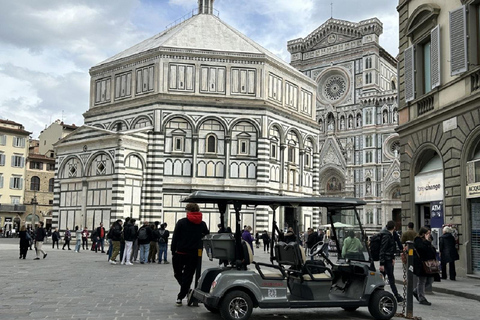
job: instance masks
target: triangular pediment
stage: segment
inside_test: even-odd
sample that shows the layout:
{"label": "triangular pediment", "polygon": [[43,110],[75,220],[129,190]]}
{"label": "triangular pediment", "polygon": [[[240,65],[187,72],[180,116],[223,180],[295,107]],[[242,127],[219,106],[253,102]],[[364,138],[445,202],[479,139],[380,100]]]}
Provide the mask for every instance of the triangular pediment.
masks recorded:
{"label": "triangular pediment", "polygon": [[346,162],[342,152],[342,149],[337,140],[330,137],[324,143],[320,156],[321,166],[333,165],[339,168],[346,169]]}
{"label": "triangular pediment", "polygon": [[315,50],[329,47],[333,45],[350,42],[351,41],[361,39],[358,37],[347,36],[335,33],[330,33],[332,34],[326,34],[323,38],[319,39],[317,44],[314,44],[311,48],[311,50]]}
{"label": "triangular pediment", "polygon": [[387,188],[392,184],[399,184],[400,182],[400,163],[398,159],[399,158],[395,158],[388,169],[385,173],[384,177],[384,185],[385,189],[389,189]]}

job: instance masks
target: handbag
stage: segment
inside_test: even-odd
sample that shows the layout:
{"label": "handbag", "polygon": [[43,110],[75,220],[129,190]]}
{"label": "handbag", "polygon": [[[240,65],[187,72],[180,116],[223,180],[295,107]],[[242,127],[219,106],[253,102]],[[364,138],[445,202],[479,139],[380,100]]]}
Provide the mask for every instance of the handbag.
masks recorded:
{"label": "handbag", "polygon": [[[431,259],[429,260],[421,261],[423,269],[426,274],[436,274],[440,272],[439,265],[440,267],[440,265],[437,259]],[[417,250],[415,250],[416,253],[419,259],[421,260],[419,255]]]}
{"label": "handbag", "polygon": [[439,264],[438,260],[434,259],[432,259],[430,260],[422,261],[423,268],[426,274],[435,274],[439,273]]}

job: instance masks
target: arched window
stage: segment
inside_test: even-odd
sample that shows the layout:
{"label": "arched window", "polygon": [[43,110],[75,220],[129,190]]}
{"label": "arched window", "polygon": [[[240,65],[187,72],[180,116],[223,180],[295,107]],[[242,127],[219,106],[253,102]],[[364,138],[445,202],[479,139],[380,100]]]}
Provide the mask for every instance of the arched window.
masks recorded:
{"label": "arched window", "polygon": [[394,80],[392,80],[391,83],[391,90],[396,90],[396,84]]}
{"label": "arched window", "polygon": [[49,179],[49,192],[54,192],[54,178],[50,178],[52,179]]}
{"label": "arched window", "polygon": [[206,141],[207,146],[206,147],[207,153],[215,153],[217,152],[216,143],[216,139],[215,135],[208,135]]}
{"label": "arched window", "polygon": [[33,176],[31,179],[31,183],[30,190],[35,191],[39,191],[40,189],[40,178],[36,176]]}

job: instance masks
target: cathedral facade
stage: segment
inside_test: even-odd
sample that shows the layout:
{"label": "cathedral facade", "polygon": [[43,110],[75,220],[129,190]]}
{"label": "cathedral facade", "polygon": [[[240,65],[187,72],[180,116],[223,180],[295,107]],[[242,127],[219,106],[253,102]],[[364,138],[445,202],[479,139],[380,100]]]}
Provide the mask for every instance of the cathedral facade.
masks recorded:
{"label": "cathedral facade", "polygon": [[[214,13],[213,0],[199,0],[198,14],[90,68],[90,108],[84,115],[85,125],[55,144],[57,154],[53,224],[63,230],[79,225],[92,229],[102,222],[107,228],[114,219],[131,217],[142,220],[167,222],[172,229],[177,220],[185,216],[184,205],[180,200],[192,191],[201,190],[280,194],[306,196],[319,194],[319,131],[316,113],[317,83],[222,21]],[[267,206],[242,210],[242,223],[260,231],[267,229],[271,218]],[[219,221],[218,211],[211,205],[202,207],[203,217],[213,232]],[[319,211],[304,211],[299,214],[301,226],[319,225]],[[293,223],[296,213],[289,209],[281,213],[280,223]],[[229,225],[232,220],[231,213],[227,218]]]}
{"label": "cathedral facade", "polygon": [[[397,224],[397,229],[401,229],[399,138],[395,131],[398,121],[397,94],[397,61],[379,45],[379,38],[383,31],[381,22],[375,18],[356,23],[331,18],[306,37],[288,41],[288,49],[291,54],[291,65],[315,81],[317,85],[316,104],[316,119],[319,130],[319,193],[323,195],[342,196],[352,196],[363,199],[368,203],[361,211],[361,218],[367,229],[372,231],[385,225],[386,221],[393,219]],[[324,215],[320,222],[326,223]]]}

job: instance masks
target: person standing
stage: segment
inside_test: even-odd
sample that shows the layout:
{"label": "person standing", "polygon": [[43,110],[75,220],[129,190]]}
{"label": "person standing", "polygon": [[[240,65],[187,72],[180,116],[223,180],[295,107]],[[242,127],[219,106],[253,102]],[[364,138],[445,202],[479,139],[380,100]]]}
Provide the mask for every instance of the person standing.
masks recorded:
{"label": "person standing", "polygon": [[197,203],[188,203],[186,206],[187,213],[185,218],[180,219],[176,224],[173,235],[171,244],[172,260],[172,264],[175,278],[180,286],[180,290],[177,296],[176,305],[182,307],[182,301],[187,295],[191,285],[195,271],[197,267],[199,256],[198,252],[203,247],[202,238],[206,235],[210,233],[205,222],[202,219],[202,214]]}
{"label": "person standing", "polygon": [[[307,237],[305,243],[308,250],[309,253],[310,251],[310,250],[317,242],[317,235],[314,231],[313,228],[308,228],[307,231]],[[313,255],[310,257],[312,261],[314,260],[314,256]]]}
{"label": "person standing", "polygon": [[153,263],[156,261],[156,257],[158,252],[157,247],[158,249],[158,243],[160,236],[158,226],[159,226],[156,222],[155,224],[151,224],[150,227],[152,230],[152,236],[150,240],[150,244],[148,258],[148,263]]}
{"label": "person standing", "polygon": [[140,250],[140,263],[143,264],[147,263],[148,255],[149,253],[150,243],[152,236],[152,230],[149,225],[148,221],[144,221],[143,226],[139,229],[138,234],[138,242]]}
{"label": "person standing", "polygon": [[417,235],[417,234],[414,230],[414,224],[413,222],[409,222],[407,231],[405,231],[402,235],[401,239],[401,243],[404,244],[408,241],[414,241],[414,240]]}
{"label": "person standing", "polygon": [[443,235],[439,239],[439,246],[441,265],[442,275],[442,279],[447,279],[447,264],[448,262],[449,274],[450,280],[455,281],[456,279],[455,261],[459,259],[459,255],[456,248],[456,242],[455,238],[452,233],[453,229],[446,225],[443,229]]}
{"label": "person standing", "polygon": [[134,261],[136,262],[138,258],[138,253],[139,249],[138,244],[138,226],[136,223],[136,219],[131,218],[130,223],[133,225],[135,233],[135,240],[133,241],[132,248],[132,252],[130,258],[130,262],[133,263]]}
{"label": "person standing", "polygon": [[109,261],[110,264],[116,264],[115,258],[119,255],[120,249],[120,244],[122,236],[122,220],[118,219],[118,220],[114,222],[108,234],[108,238],[112,240],[112,253],[110,258]]}
{"label": "person standing", "polygon": [[251,233],[252,229],[252,227],[251,226],[247,226],[244,230],[242,234],[242,239],[249,244],[250,248],[251,247],[252,253],[253,255],[254,250],[253,245],[253,241],[255,240]]}
{"label": "person standing", "polygon": [[387,222],[386,228],[382,229],[380,233],[381,234],[380,257],[380,272],[384,273],[388,278],[389,283],[393,293],[395,296],[398,302],[403,302],[403,298],[399,294],[397,288],[395,284],[394,269],[395,260],[396,244],[393,233],[395,229],[395,222],[391,220]]}
{"label": "person standing", "polygon": [[161,263],[163,259],[164,264],[169,264],[168,260],[167,259],[167,251],[169,235],[169,231],[166,229],[167,225],[168,224],[164,223],[160,225],[159,234],[160,235],[159,242],[159,247],[158,264],[162,264]]}
{"label": "person standing", "polygon": [[44,225],[43,221],[39,221],[39,226],[36,231],[35,238],[36,258],[33,260],[37,260],[41,259],[39,257],[40,253],[43,253],[43,259],[47,258],[47,254],[42,248],[45,236],[46,236],[46,232],[43,226]]}
{"label": "person standing", "polygon": [[432,244],[430,239],[431,231],[425,227],[421,227],[417,236],[414,240],[414,243],[416,254],[413,255],[414,260],[413,265],[414,268],[413,273],[418,276],[418,282],[416,287],[413,292],[414,297],[418,300],[420,304],[425,305],[432,305],[425,297],[425,287],[433,283],[435,275],[431,274],[427,274],[424,270],[422,261],[428,261],[426,260],[436,259],[436,251]]}
{"label": "person standing", "polygon": [[133,242],[134,241],[136,236],[135,231],[135,229],[131,222],[132,221],[126,221],[123,231],[123,237],[125,241],[125,243],[124,252],[121,260],[121,264],[124,265],[133,265],[130,261],[131,254]]}
{"label": "person standing", "polygon": [[64,244],[62,248],[62,250],[65,250],[65,246],[67,246],[69,251],[70,249],[71,251],[70,247],[71,233],[68,227],[67,226],[64,236]]}
{"label": "person standing", "polygon": [[57,247],[57,251],[59,249],[59,245],[60,235],[58,231],[58,228],[55,228],[52,234],[52,249],[54,249],[56,243]]}
{"label": "person standing", "polygon": [[288,227],[287,232],[285,234],[284,238],[286,243],[295,242],[297,238],[292,227]]}
{"label": "person standing", "polygon": [[75,252],[79,253],[80,248],[82,240],[82,230],[80,230],[79,226],[76,226],[75,229],[76,243],[75,248]]}
{"label": "person standing", "polygon": [[352,229],[348,233],[348,237],[344,240],[342,250],[342,257],[346,259],[350,259],[365,260],[365,258],[362,252],[363,246],[360,241],[355,235],[355,233]]}
{"label": "person standing", "polygon": [[82,246],[83,250],[88,250],[88,241],[89,233],[87,227],[85,227],[82,232]]}
{"label": "person standing", "polygon": [[[100,226],[96,228],[97,235],[99,239],[99,241],[98,241],[101,247],[101,252],[104,253],[105,253],[104,248],[105,234],[106,236],[105,229],[103,226],[103,223],[100,223]],[[97,250],[98,248],[98,242],[97,244]]]}
{"label": "person standing", "polygon": [[20,241],[19,246],[20,244],[20,254],[19,259],[26,259],[26,257],[30,243],[31,238],[30,235],[26,229],[27,228],[23,225],[20,229],[19,235]]}

